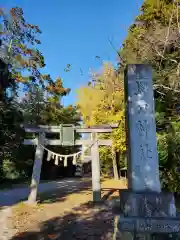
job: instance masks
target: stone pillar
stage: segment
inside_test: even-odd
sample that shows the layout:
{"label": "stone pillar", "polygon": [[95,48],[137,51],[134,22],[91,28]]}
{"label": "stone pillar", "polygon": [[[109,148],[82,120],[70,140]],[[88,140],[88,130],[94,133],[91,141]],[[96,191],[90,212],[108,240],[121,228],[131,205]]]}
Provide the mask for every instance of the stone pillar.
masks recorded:
{"label": "stone pillar", "polygon": [[154,104],[153,88],[152,81],[152,71],[150,65],[128,65],[125,72],[125,93],[127,133],[128,145],[128,179],[129,189],[132,189],[134,191],[142,191],[149,190],[159,192],[161,191],[159,176],[159,169],[157,148],[155,115]]}
{"label": "stone pillar", "polygon": [[[147,240],[151,239],[153,233],[158,233],[174,231],[173,225],[177,227],[177,232],[180,228],[176,226],[176,219],[170,220],[176,216],[176,210],[173,193],[169,193],[161,192],[159,173],[159,166],[157,148],[155,115],[152,76],[152,71],[149,65],[138,64],[127,65],[125,73],[125,92],[126,114],[127,147],[128,151],[128,190],[120,191],[120,206],[122,213],[119,219],[119,224],[118,228],[122,234],[122,239],[126,239],[125,234],[127,232],[131,232],[130,239],[143,239]],[[162,223],[159,219],[166,218],[167,220],[169,216],[167,223]],[[167,230],[167,226],[170,228]]]}
{"label": "stone pillar", "polygon": [[92,182],[93,198],[93,202],[100,202],[101,200],[101,192],[100,175],[100,167],[99,152],[99,148],[97,140],[97,133],[92,133],[92,136],[91,136],[94,143],[93,144],[91,148],[91,155],[92,173]]}
{"label": "stone pillar", "polygon": [[44,145],[45,135],[44,133],[40,133],[39,135],[38,142],[36,149],[34,164],[33,169],[32,178],[30,188],[30,193],[28,199],[28,203],[35,203],[37,198],[38,189],[39,181],[40,181],[41,169],[43,157],[44,150],[42,146]]}

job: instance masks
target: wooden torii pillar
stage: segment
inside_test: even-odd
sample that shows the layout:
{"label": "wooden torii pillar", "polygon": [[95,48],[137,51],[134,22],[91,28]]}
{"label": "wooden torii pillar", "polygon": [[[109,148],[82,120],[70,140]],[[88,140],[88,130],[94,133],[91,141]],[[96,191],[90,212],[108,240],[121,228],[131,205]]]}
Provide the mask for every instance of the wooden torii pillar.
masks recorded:
{"label": "wooden torii pillar", "polygon": [[[93,201],[97,202],[101,201],[101,193],[100,174],[99,145],[109,146],[113,145],[111,140],[105,140],[97,138],[97,133],[108,133],[112,132],[113,128],[117,128],[119,124],[110,124],[106,125],[95,126],[88,128],[74,126],[74,130],[78,133],[91,133],[91,139],[86,140],[82,139],[78,140],[75,140],[74,145],[86,145],[91,146],[91,152],[92,162],[91,160],[92,168],[92,179]],[[25,126],[25,131],[29,133],[39,133],[38,137],[33,139],[25,139],[24,142],[25,145],[36,145],[35,159],[34,162],[32,177],[30,189],[30,193],[28,199],[28,203],[32,203],[36,202],[38,190],[38,186],[40,181],[41,168],[42,164],[44,150],[42,146],[49,145],[61,145],[62,143],[61,139],[49,140],[51,139],[46,139],[45,134],[48,133],[59,133],[61,128],[60,126],[49,126],[41,125],[36,128]]]}

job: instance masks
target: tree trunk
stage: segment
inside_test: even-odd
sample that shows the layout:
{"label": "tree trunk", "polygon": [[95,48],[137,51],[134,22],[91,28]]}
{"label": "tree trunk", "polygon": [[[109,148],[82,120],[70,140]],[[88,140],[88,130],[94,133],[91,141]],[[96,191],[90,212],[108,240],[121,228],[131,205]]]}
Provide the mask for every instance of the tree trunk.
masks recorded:
{"label": "tree trunk", "polygon": [[117,164],[116,157],[116,153],[114,149],[112,149],[112,159],[113,167],[114,179],[117,180],[119,179],[118,169]]}
{"label": "tree trunk", "polygon": [[116,152],[116,161],[118,174],[118,175],[120,179],[120,156],[121,158],[120,152]]}

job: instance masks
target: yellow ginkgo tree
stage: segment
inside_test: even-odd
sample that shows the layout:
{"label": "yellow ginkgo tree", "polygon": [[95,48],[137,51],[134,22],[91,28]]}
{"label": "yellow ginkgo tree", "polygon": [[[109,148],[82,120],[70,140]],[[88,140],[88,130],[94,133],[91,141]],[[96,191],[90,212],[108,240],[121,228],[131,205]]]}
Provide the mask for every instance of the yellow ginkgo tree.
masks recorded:
{"label": "yellow ginkgo tree", "polygon": [[101,163],[102,171],[106,172],[113,167],[114,174],[117,179],[118,175],[118,171],[119,159],[112,162],[112,152],[119,152],[121,156],[124,156],[126,149],[125,137],[124,116],[124,96],[122,76],[118,74],[115,70],[111,64],[105,63],[101,70],[97,73],[93,73],[90,81],[88,86],[84,86],[78,89],[78,99],[77,103],[79,107],[85,125],[90,126],[97,124],[119,123],[119,127],[113,131],[113,133],[109,135],[103,135],[103,138],[113,138],[113,144],[112,148],[104,147],[100,148],[101,159]]}

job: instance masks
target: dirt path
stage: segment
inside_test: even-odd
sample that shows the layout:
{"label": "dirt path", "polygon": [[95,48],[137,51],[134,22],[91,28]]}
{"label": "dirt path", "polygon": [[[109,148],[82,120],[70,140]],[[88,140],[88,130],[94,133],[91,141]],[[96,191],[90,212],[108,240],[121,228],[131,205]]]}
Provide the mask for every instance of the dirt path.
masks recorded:
{"label": "dirt path", "polygon": [[[91,187],[84,188],[83,187],[76,192],[66,195],[62,193],[62,189],[56,192],[54,202],[52,196],[53,192],[49,193],[51,195],[46,195],[44,201],[36,206],[28,206],[25,204],[18,204],[11,209],[13,214],[9,222],[13,231],[16,232],[14,237],[10,238],[13,240],[21,239],[26,240],[31,239],[35,240],[66,239],[89,239],[87,240],[113,239],[114,230],[114,217],[111,206],[104,204],[96,206],[91,202],[92,196]],[[118,195],[118,191],[115,191],[118,188],[125,188],[124,182],[120,181],[119,182],[105,181],[103,184],[102,196],[108,196],[109,191],[111,191],[111,198]],[[115,192],[113,193],[113,187]]]}
{"label": "dirt path", "polygon": [[0,214],[0,240],[4,240],[11,239],[16,233],[15,229],[12,228],[12,224],[10,224],[9,219],[13,218],[12,217],[13,211],[12,213],[12,209],[11,207],[8,207],[1,209]]}

